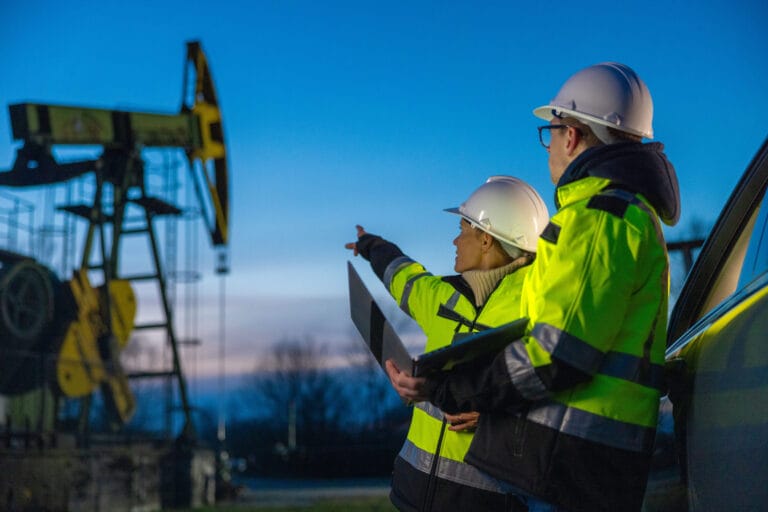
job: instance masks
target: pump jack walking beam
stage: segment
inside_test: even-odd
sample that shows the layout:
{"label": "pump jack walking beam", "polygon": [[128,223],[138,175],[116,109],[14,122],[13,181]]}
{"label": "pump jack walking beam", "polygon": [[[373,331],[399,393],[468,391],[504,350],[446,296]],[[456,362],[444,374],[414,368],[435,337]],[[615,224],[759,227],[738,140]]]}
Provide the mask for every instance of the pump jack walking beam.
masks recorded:
{"label": "pump jack walking beam", "polygon": [[[228,243],[229,196],[226,151],[220,110],[207,61],[199,43],[195,41],[187,43],[181,108],[179,114],[160,114],[34,103],[22,103],[9,106],[13,138],[23,141],[11,171],[0,173],[0,186],[23,187],[59,183],[90,172],[95,172],[97,188],[91,205],[74,205],[61,208],[89,221],[79,273],[101,269],[106,290],[110,289],[111,281],[117,280],[120,240],[123,234],[124,213],[128,202],[136,203],[146,211],[146,227],[143,231],[149,235],[155,267],[153,278],[158,280],[166,322],[161,326],[166,329],[173,354],[173,374],[177,378],[182,408],[186,419],[183,436],[194,435],[185,380],[182,373],[172,318],[152,222],[156,215],[178,215],[181,210],[147,194],[141,150],[148,147],[182,148],[186,153],[194,186],[213,245],[225,249]],[[118,360],[119,344],[114,337],[112,293],[106,292],[95,331],[99,333],[98,347],[107,381],[100,383],[108,402],[118,404],[112,414],[114,422],[122,424],[128,421],[132,412],[132,396],[118,396],[130,392]],[[101,145],[104,151],[97,159],[58,164],[51,149],[56,145]],[[96,266],[90,262],[95,235],[99,237],[100,261]],[[102,195],[111,185],[113,197],[111,211],[106,211]],[[88,393],[90,381],[71,395]],[[68,345],[87,343],[82,337],[75,337]],[[105,236],[105,225],[112,225],[111,237]],[[83,360],[83,367],[94,367],[93,360]]]}
{"label": "pump jack walking beam", "polygon": [[[177,114],[163,114],[97,109],[82,107],[29,103],[14,104],[9,107],[13,137],[25,143],[19,150],[12,171],[0,174],[0,185],[25,186],[62,182],[90,171],[99,172],[105,165],[101,159],[62,164],[56,162],[51,152],[51,145],[102,145],[104,149],[129,155],[145,147],[173,147],[185,149],[194,177],[199,200],[206,213],[205,217],[213,244],[217,246],[226,245],[228,240],[229,194],[227,163],[221,115],[207,60],[198,41],[187,42],[187,50],[181,111]],[[114,181],[115,176],[106,176],[107,181]],[[201,167],[197,172],[195,163]]]}

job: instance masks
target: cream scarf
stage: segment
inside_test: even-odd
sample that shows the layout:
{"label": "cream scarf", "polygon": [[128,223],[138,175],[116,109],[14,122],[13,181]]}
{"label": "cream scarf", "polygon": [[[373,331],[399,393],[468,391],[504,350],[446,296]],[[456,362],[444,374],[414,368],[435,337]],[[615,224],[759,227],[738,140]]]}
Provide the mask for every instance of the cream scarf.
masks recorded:
{"label": "cream scarf", "polygon": [[531,255],[524,255],[503,266],[488,270],[472,270],[466,271],[461,274],[465,281],[468,283],[474,294],[477,308],[482,306],[499,283],[505,276],[530,263],[533,259]]}

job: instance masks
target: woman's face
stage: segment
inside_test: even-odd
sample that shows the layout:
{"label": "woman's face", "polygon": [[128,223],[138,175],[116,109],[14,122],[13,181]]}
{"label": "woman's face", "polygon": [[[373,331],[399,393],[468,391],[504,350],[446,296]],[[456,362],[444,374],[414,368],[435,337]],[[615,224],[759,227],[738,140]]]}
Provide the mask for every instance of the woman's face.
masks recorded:
{"label": "woman's face", "polygon": [[470,223],[463,219],[460,222],[460,232],[453,242],[456,247],[456,254],[454,270],[459,273],[479,268],[481,262],[482,252],[482,237],[483,233],[481,230],[473,228]]}

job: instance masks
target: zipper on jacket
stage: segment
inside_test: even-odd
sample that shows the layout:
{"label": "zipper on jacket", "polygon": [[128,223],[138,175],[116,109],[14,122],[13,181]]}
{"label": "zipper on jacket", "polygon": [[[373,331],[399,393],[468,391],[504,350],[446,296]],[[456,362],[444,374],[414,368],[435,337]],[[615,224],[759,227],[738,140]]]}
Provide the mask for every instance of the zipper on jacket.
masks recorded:
{"label": "zipper on jacket", "polygon": [[[440,432],[435,450],[422,505],[420,512],[431,512],[437,485],[437,471],[441,454],[442,443],[447,425],[447,419],[443,416]],[[438,316],[448,319],[456,321],[457,323],[454,333],[454,341],[457,337],[462,326],[469,327],[469,332],[462,334],[469,335],[475,332],[491,328],[477,323],[482,310],[482,306],[479,307],[475,306],[475,314],[474,319],[470,321],[453,310],[441,304],[438,311]]]}
{"label": "zipper on jacket", "polygon": [[430,512],[432,507],[435,491],[436,493],[437,472],[444,433],[446,428],[447,422],[446,418],[443,417],[441,428],[430,471],[426,490],[422,504],[421,512]]}

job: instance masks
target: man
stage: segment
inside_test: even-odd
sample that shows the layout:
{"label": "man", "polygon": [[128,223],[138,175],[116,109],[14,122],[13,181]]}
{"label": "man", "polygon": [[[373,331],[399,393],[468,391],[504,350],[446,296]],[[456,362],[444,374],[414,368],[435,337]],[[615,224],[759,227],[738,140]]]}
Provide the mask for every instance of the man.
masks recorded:
{"label": "man", "polygon": [[[455,271],[460,275],[443,277],[430,275],[422,265],[405,256],[397,246],[365,231],[358,225],[358,242],[345,245],[370,261],[374,270],[403,310],[415,319],[427,336],[426,351],[438,349],[463,336],[505,323],[509,318],[509,309],[518,310],[522,285],[534,255],[538,236],[549,220],[546,206],[534,189],[520,180],[506,176],[494,176],[474,192],[460,207],[447,210],[460,216],[460,232],[453,242],[456,247]],[[470,411],[455,416],[447,415],[425,402],[415,405],[407,438],[394,464],[391,497],[393,503],[400,511],[516,511],[525,509],[515,496],[505,492],[500,482],[463,462],[477,421],[477,414]]]}
{"label": "man", "polygon": [[533,111],[551,123],[539,128],[541,142],[548,151],[551,179],[556,185],[557,211],[539,239],[537,257],[524,284],[520,313],[510,311],[510,317],[529,317],[528,335],[511,343],[486,369],[458,368],[432,380],[414,379],[400,372],[390,360],[386,367],[397,393],[410,400],[427,399],[450,414],[473,409],[481,413],[479,425],[465,461],[517,488],[530,510],[613,511],[640,510],[652,452],[663,367],[669,282],[667,253],[658,218],[672,226],[679,218],[679,194],[676,176],[659,143],[641,144],[642,137],[652,138],[652,100],[644,83],[629,67],[616,63],[603,63],[581,70],[569,79],[550,103]]}

